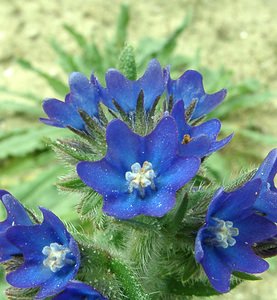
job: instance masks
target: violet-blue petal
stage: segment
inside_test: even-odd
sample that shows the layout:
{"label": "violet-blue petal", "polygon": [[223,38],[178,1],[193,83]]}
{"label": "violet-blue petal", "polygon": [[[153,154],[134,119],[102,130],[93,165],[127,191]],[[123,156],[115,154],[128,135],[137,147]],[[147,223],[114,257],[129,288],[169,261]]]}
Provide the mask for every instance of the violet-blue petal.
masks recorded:
{"label": "violet-blue petal", "polygon": [[270,185],[270,189],[275,192],[277,192],[277,190],[274,183],[274,178],[277,172],[277,149],[272,149],[274,150],[271,150],[260,166],[255,175],[254,178],[261,178],[262,182],[269,183]]}
{"label": "violet-blue petal", "polygon": [[168,86],[168,94],[173,97],[175,103],[176,102],[183,99],[185,108],[189,106],[193,100],[197,100],[196,106],[192,115],[191,120],[195,119],[207,114],[211,111],[222,102],[226,95],[226,90],[224,89],[217,92],[213,94],[206,94],[204,90],[203,84],[203,80],[202,76],[199,72],[192,70],[187,70],[179,79],[175,80],[169,79]]}
{"label": "violet-blue petal", "polygon": [[172,163],[170,167],[166,170],[164,171],[164,175],[159,177],[157,181],[157,186],[159,187],[160,186],[169,191],[177,191],[194,177],[198,171],[201,163],[200,159],[196,157],[177,157]]}
{"label": "violet-blue petal", "polygon": [[277,173],[277,149],[273,149],[267,156],[255,174],[254,178],[260,178],[262,181],[262,188],[258,198],[257,199],[255,204],[255,208],[259,211],[265,214],[268,219],[272,221],[277,222],[277,189],[274,182],[274,179]]}
{"label": "violet-blue petal", "polygon": [[7,240],[6,233],[9,228],[19,224],[28,225],[33,224],[24,208],[11,194],[4,190],[0,190],[0,197],[3,204],[6,210],[7,215],[6,220],[0,222],[0,263],[10,259],[14,255],[21,255],[21,250]]}
{"label": "violet-blue petal", "polygon": [[146,153],[144,154],[145,159],[151,162],[156,173],[159,174],[166,170],[171,165],[172,161],[176,156],[178,144],[177,135],[177,129],[175,121],[172,117],[164,117],[157,125],[155,129],[151,133],[145,137],[145,149],[142,150]]}
{"label": "violet-blue petal", "polygon": [[253,274],[258,273],[262,273],[268,269],[269,265],[266,261],[256,255],[252,249],[249,245],[241,242],[237,242],[233,247],[229,247],[221,251],[220,253],[223,260],[232,270],[236,271],[249,273]]}
{"label": "violet-blue petal", "polygon": [[236,238],[237,241],[246,242],[249,244],[252,244],[258,242],[264,241],[264,240],[274,236],[277,234],[277,229],[276,225],[272,222],[261,216],[254,214],[252,214],[252,215],[248,217],[241,220],[236,221],[234,226],[239,228],[239,234]]}
{"label": "violet-blue petal", "polygon": [[219,195],[213,198],[208,210],[208,215],[207,213],[208,218],[213,215],[218,218],[225,220],[231,220],[240,219],[254,212],[253,205],[260,191],[261,183],[260,179],[256,179],[248,182],[246,184],[235,191],[229,193],[223,192]]}
{"label": "violet-blue petal", "polygon": [[208,277],[210,282],[215,289],[216,290],[221,293],[225,293],[229,291],[230,289],[230,285],[231,269],[226,263],[220,256],[217,249],[211,247],[205,246],[204,247],[204,254],[202,260],[199,262],[201,263],[204,270]]}
{"label": "violet-blue petal", "polygon": [[206,154],[208,155],[223,148],[224,147],[231,141],[234,135],[233,133],[231,134],[225,138],[222,139],[218,141],[216,141],[213,143],[212,143],[208,153]]}
{"label": "violet-blue petal", "polygon": [[[183,100],[179,100],[173,107],[171,115],[175,119],[178,129],[179,149],[179,153],[183,156],[196,156],[202,158],[216,151],[221,149],[229,143],[233,136],[232,134],[229,136],[219,141],[216,140],[220,130],[221,124],[219,120],[215,119],[210,120],[201,124],[197,126],[190,126],[187,121],[185,115],[184,104]],[[186,143],[186,136],[189,139]]]}
{"label": "violet-blue petal", "polygon": [[98,106],[100,99],[97,85],[93,82],[89,81],[84,75],[78,72],[75,72],[70,75],[69,80],[70,92],[65,97],[65,101],[61,101],[56,99],[46,99],[43,103],[43,108],[45,112],[48,116],[48,118],[41,118],[40,120],[47,125],[64,128],[67,127],[71,127],[80,130],[85,131],[85,124],[81,117],[80,118],[79,110],[85,111],[89,116],[98,118]]}
{"label": "violet-blue petal", "polygon": [[206,156],[210,151],[212,143],[208,136],[204,136],[206,135],[202,135],[192,139],[191,141],[186,144],[179,143],[179,151],[180,155],[185,156],[196,156],[201,158],[202,157]]}
{"label": "violet-blue petal", "polygon": [[256,210],[263,213],[266,217],[268,219],[274,222],[277,222],[277,193],[270,190],[265,186],[263,186],[261,191],[256,201],[254,206]]}
{"label": "violet-blue petal", "polygon": [[69,77],[70,95],[70,101],[77,111],[81,109],[85,111],[91,116],[97,116],[98,112],[98,108],[99,98],[97,88],[94,84],[89,81],[82,73],[76,72],[72,72]]}
{"label": "violet-blue petal", "polygon": [[136,192],[129,194],[128,192],[120,194],[114,195],[109,195],[109,197],[104,196],[104,200],[103,211],[107,214],[115,217],[121,219],[129,219],[139,215],[146,215],[154,217],[160,217],[164,215],[171,209],[172,209],[175,203],[175,193],[170,188],[169,190],[165,189],[160,189],[154,192],[148,190],[146,195],[143,200]]}
{"label": "violet-blue petal", "polygon": [[52,296],[60,292],[66,287],[67,283],[75,277],[76,273],[68,272],[68,273],[60,275],[57,274],[57,276],[52,276],[46,281],[42,284],[40,289],[35,298],[35,300],[45,299],[47,297]]}
{"label": "violet-blue petal", "polygon": [[47,115],[48,115],[49,119],[41,118],[40,120],[47,125],[52,125],[58,127],[64,128],[68,126],[70,126],[74,128],[82,130],[84,128],[84,124],[78,112],[70,103],[68,104],[59,100],[55,99],[46,99],[43,103],[43,109]]}
{"label": "violet-blue petal", "polygon": [[106,159],[111,165],[115,165],[122,169],[124,173],[129,170],[131,165],[141,160],[143,150],[140,148],[141,142],[141,137],[131,131],[131,130],[125,123],[120,120],[113,120],[108,124],[106,132],[106,136],[108,151],[107,149]]}
{"label": "violet-blue petal", "polygon": [[78,163],[77,168],[77,172],[79,176],[84,183],[92,188],[99,193],[103,195],[107,194],[117,193],[121,190],[122,191],[127,191],[128,187],[126,181],[124,172],[120,172],[117,168],[112,166],[111,164],[107,162],[105,158],[101,160],[94,162],[82,162]]}
{"label": "violet-blue petal", "polygon": [[24,264],[17,269],[16,272],[12,272],[8,274],[7,273],[6,279],[9,284],[15,287],[20,288],[27,288],[25,287],[33,288],[39,285],[48,280],[51,276],[52,275],[50,269],[40,264],[37,264],[37,262],[35,262],[31,264],[30,263],[26,264]]}
{"label": "violet-blue petal", "polygon": [[201,97],[197,103],[196,107],[194,111],[191,119],[196,119],[202,116],[207,114],[215,109],[225,98],[227,94],[227,90],[225,89],[224,89],[212,94],[206,94]]}
{"label": "violet-blue petal", "polygon": [[74,300],[84,300],[84,298],[88,300],[108,300],[104,296],[100,294],[97,290],[90,286],[84,283],[77,281],[72,281],[67,284],[67,285],[64,290],[59,294],[54,297],[53,296],[53,300],[69,300],[67,299]]}
{"label": "violet-blue petal", "polygon": [[149,63],[147,68],[144,74],[138,81],[139,86],[142,91],[143,91],[144,97],[144,107],[147,112],[151,109],[154,102],[158,97],[162,95],[165,89],[166,83],[166,79],[163,73],[163,71],[160,64],[156,59],[152,59]]}
{"label": "violet-blue petal", "polygon": [[[44,219],[41,224],[26,226],[21,225],[12,227],[7,230],[7,239],[22,251],[24,261],[23,265],[7,275],[7,281],[12,285],[18,288],[30,288],[39,287],[40,289],[35,299],[43,299],[47,297],[52,296],[62,290],[70,280],[74,278],[80,266],[80,255],[77,243],[67,231],[65,227],[58,217],[48,210],[43,208],[40,208],[43,214]],[[46,255],[43,252],[45,246],[49,247],[52,243],[55,244],[66,247],[69,251],[67,255],[67,259],[70,260],[70,263],[66,262],[56,271],[51,270],[49,265],[45,264]]]}
{"label": "violet-blue petal", "polygon": [[110,69],[106,74],[106,82],[108,93],[112,99],[114,99],[126,113],[129,113],[135,111],[137,101],[140,91],[140,87],[136,81],[132,81],[128,79],[118,71],[114,69]]}
{"label": "violet-blue petal", "polygon": [[171,114],[173,118],[174,118],[177,125],[179,141],[182,141],[184,134],[191,134],[191,130],[192,126],[191,126],[187,123],[185,119],[185,115],[184,102],[181,100],[180,100],[173,106]]}
{"label": "violet-blue petal", "polygon": [[209,136],[212,140],[216,140],[217,137],[220,131],[221,125],[220,121],[217,119],[211,119],[197,126],[193,126],[191,130],[191,137],[195,137],[201,135],[205,135]]}
{"label": "violet-blue petal", "polygon": [[21,203],[16,200],[11,194],[7,192],[2,190],[0,195],[1,199],[2,202],[5,208],[7,213],[7,217],[5,221],[0,222],[0,232],[4,231],[5,230],[9,227],[13,225],[31,225],[32,223],[27,213]]}

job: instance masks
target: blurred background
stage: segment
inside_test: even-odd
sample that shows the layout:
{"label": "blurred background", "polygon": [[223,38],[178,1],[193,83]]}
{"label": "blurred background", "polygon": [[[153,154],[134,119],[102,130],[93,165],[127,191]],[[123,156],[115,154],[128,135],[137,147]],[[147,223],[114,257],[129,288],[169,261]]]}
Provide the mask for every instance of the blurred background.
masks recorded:
{"label": "blurred background", "polygon": [[[277,5],[276,0],[182,0],[122,1],[80,0],[54,1],[32,0],[27,1],[1,0],[0,6],[0,188],[8,190],[29,207],[42,205],[51,209],[64,220],[76,222],[77,216],[73,209],[78,202],[76,195],[70,196],[57,190],[55,182],[59,176],[66,174],[66,170],[47,146],[45,137],[53,139],[69,134],[62,130],[45,126],[39,123],[38,118],[44,115],[40,104],[45,97],[55,97],[63,100],[67,90],[68,73],[79,70],[89,76],[93,70],[102,81],[108,67],[120,67],[120,56],[126,42],[134,48],[139,76],[141,75],[148,61],[155,56],[163,66],[170,65],[176,79],[187,69],[196,69],[204,75],[204,85],[207,92],[212,93],[224,87],[228,89],[227,100],[208,117],[218,117],[222,122],[222,134],[226,135],[234,131],[236,136],[227,148],[212,155],[207,162],[207,171],[212,178],[220,183],[225,182],[238,175],[241,169],[248,170],[255,168],[263,159],[271,149],[277,146],[277,66],[277,27],[276,23]],[[271,270],[263,275],[264,281],[244,283],[228,295],[217,297],[217,299],[261,299],[272,300],[277,299],[276,279],[277,265],[276,260],[272,259]],[[0,298],[3,299],[4,283],[0,287]]]}

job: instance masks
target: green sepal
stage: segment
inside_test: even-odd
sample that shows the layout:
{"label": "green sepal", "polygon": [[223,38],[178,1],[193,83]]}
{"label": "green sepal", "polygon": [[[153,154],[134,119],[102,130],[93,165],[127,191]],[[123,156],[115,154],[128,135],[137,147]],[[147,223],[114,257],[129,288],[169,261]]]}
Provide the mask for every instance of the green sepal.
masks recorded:
{"label": "green sepal", "polygon": [[122,120],[130,126],[132,125],[131,121],[129,117],[126,113],[117,102],[113,99],[112,101],[118,112]]}
{"label": "green sepal", "polygon": [[251,180],[257,171],[257,169],[253,169],[255,170],[248,171],[244,173],[243,173],[236,179],[225,187],[224,190],[227,192],[231,192],[241,187],[246,183]]}
{"label": "green sepal", "polygon": [[191,103],[189,105],[185,110],[185,116],[184,116],[186,121],[189,121],[195,109],[197,102],[196,98],[195,100],[194,98]]}
{"label": "green sepal", "polygon": [[259,276],[253,275],[254,274],[249,274],[241,272],[233,272],[232,275],[240,279],[244,280],[253,281],[261,280],[263,279]]}
{"label": "green sepal", "polygon": [[81,141],[75,140],[60,140],[54,141],[48,140],[48,143],[57,154],[62,160],[74,165],[76,165],[76,162],[81,161],[94,160],[96,152],[93,148],[89,145]]}
{"label": "green sepal", "polygon": [[144,108],[144,95],[142,89],[138,97],[137,101],[135,117],[135,129],[136,133],[143,135],[147,134],[146,133],[146,116]]}
{"label": "green sepal", "polygon": [[59,189],[66,191],[70,191],[81,192],[88,189],[88,188],[79,177],[75,177],[71,176],[72,177],[67,177],[61,178],[61,180],[56,184]]}
{"label": "green sepal", "polygon": [[93,144],[97,143],[99,146],[99,144],[102,145],[105,140],[105,131],[104,127],[102,127],[97,119],[91,117],[89,114],[82,110],[79,110],[79,113],[84,122],[85,122],[86,128],[88,132],[92,137],[93,141]]}
{"label": "green sepal", "polygon": [[77,207],[77,211],[82,219],[86,220],[90,220],[95,228],[100,228],[100,229],[105,227],[108,217],[103,213],[102,208],[102,196],[94,191],[90,190],[87,194],[84,195]]}
{"label": "green sepal", "polygon": [[33,300],[35,296],[38,291],[38,289],[22,289],[11,287],[10,287],[5,290],[5,294],[6,294],[8,300]]}
{"label": "green sepal", "polygon": [[[166,282],[167,289],[171,290],[174,294],[178,295],[203,297],[208,296],[220,295],[220,293],[213,289],[213,288],[207,280],[202,281],[198,280],[197,281],[191,280],[186,281],[184,284],[181,282],[176,281],[174,278],[169,278]],[[235,277],[231,278],[230,289],[231,290],[237,286],[242,282],[242,280]]]}
{"label": "green sepal", "polygon": [[134,52],[133,47],[129,45],[125,45],[125,46],[120,54],[118,64],[118,69],[130,80],[136,80],[137,76],[136,64]]}

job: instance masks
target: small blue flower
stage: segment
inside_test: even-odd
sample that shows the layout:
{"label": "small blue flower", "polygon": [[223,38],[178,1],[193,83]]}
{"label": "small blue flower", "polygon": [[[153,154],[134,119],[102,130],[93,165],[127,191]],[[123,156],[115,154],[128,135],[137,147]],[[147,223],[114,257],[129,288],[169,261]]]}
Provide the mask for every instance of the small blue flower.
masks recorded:
{"label": "small blue flower", "polygon": [[180,154],[184,156],[197,156],[201,158],[210,154],[222,148],[229,143],[233,136],[232,134],[225,138],[217,142],[217,137],[220,131],[221,125],[220,121],[216,119],[212,119],[197,126],[190,126],[187,122],[185,118],[185,113],[184,104],[182,100],[176,103],[173,108],[171,113],[175,120],[177,124],[178,129],[179,149]]}
{"label": "small blue flower", "polygon": [[68,283],[65,289],[59,294],[55,296],[52,300],[85,300],[83,299],[90,300],[106,300],[108,299],[103,296],[96,290],[90,286],[81,282],[75,281],[73,281]]}
{"label": "small blue flower", "polygon": [[104,104],[110,108],[116,110],[111,100],[115,100],[119,105],[127,114],[131,114],[135,112],[140,91],[143,91],[144,99],[144,108],[147,113],[152,107],[156,99],[164,93],[166,86],[168,78],[161,68],[161,66],[157,60],[153,59],[149,63],[147,68],[143,76],[137,80],[133,81],[128,79],[116,69],[110,69],[106,74],[106,82],[107,88],[104,88],[99,84],[100,95]]}
{"label": "small blue flower", "polygon": [[76,129],[81,130],[85,130],[85,126],[84,122],[80,116],[79,110],[82,110],[92,117],[98,117],[98,105],[100,100],[97,87],[95,83],[88,80],[82,73],[75,72],[70,75],[69,79],[70,93],[66,95],[65,102],[55,99],[46,99],[43,104],[43,109],[50,119],[41,118],[40,120],[47,125],[64,128],[69,126]]}
{"label": "small blue flower", "polygon": [[0,262],[6,261],[12,258],[12,256],[21,254],[21,251],[7,240],[6,235],[7,230],[12,227],[18,225],[33,225],[27,213],[24,208],[11,194],[4,190],[0,190],[0,197],[3,204],[5,208],[7,213],[7,217],[5,221],[0,222]]}
{"label": "small blue flower", "polygon": [[141,214],[146,215],[160,217],[167,213],[175,205],[175,197],[176,191],[182,187],[195,176],[200,166],[200,162],[199,158],[193,157],[181,157],[177,155],[178,148],[177,129],[175,121],[172,117],[164,117],[150,134],[144,137],[138,135],[132,132],[126,124],[119,120],[115,120],[110,123],[107,128],[106,137],[108,149],[105,157],[101,161],[91,162],[87,161],[81,162],[77,165],[77,172],[82,181],[103,196],[104,202],[103,211],[109,215],[122,219],[126,219],[134,217]]}
{"label": "small blue flower", "polygon": [[74,278],[79,268],[80,262],[80,253],[76,242],[68,232],[62,222],[51,212],[43,208],[40,208],[43,214],[44,219],[42,223],[38,225],[26,226],[15,226],[7,230],[7,239],[18,248],[21,250],[25,262],[17,269],[7,275],[6,279],[8,283],[17,288],[32,288],[41,287],[35,299],[42,299],[56,294],[63,290],[67,283]]}
{"label": "small blue flower", "polygon": [[213,287],[220,293],[229,292],[231,272],[236,271],[250,273],[261,273],[268,269],[268,263],[254,253],[252,246],[254,243],[259,242],[276,235],[277,231],[274,223],[261,216],[255,214],[253,206],[260,191],[261,180],[257,179],[249,182],[242,187],[232,192],[227,193],[220,189],[214,196],[209,206],[204,226],[198,232],[195,244],[195,256],[197,261],[201,264]]}
{"label": "small blue flower", "polygon": [[254,177],[255,178],[260,178],[262,181],[262,188],[258,198],[255,204],[255,208],[259,211],[264,213],[268,219],[274,222],[277,222],[277,189],[274,183],[274,178],[277,173],[277,149],[273,149],[267,156],[259,168]]}
{"label": "small blue flower", "polygon": [[168,97],[173,97],[174,103],[180,100],[183,100],[185,109],[187,109],[194,99],[197,101],[196,106],[191,117],[191,120],[196,119],[205,115],[212,111],[216,107],[223,101],[227,92],[225,88],[213,94],[206,94],[204,90],[203,83],[203,79],[201,74],[196,71],[192,70],[187,70],[181,77],[176,80],[169,78],[167,88]]}

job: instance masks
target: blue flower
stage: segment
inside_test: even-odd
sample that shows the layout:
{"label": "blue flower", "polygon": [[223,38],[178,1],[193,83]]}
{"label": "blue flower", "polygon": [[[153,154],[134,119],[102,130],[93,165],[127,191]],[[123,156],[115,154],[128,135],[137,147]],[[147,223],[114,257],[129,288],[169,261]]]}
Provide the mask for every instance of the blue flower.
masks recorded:
{"label": "blue flower", "polygon": [[24,208],[11,194],[4,190],[0,190],[0,197],[3,204],[6,210],[7,214],[6,220],[0,222],[0,263],[10,259],[15,255],[20,255],[21,253],[20,249],[15,246],[8,241],[6,237],[6,233],[8,229],[14,226],[19,225],[33,225],[27,213]]}
{"label": "blue flower", "polygon": [[192,70],[187,70],[181,77],[176,80],[169,78],[167,88],[168,97],[173,97],[174,103],[180,100],[183,100],[185,109],[187,109],[194,99],[197,101],[196,106],[191,117],[192,120],[203,116],[209,113],[223,101],[227,92],[225,88],[213,94],[206,94],[204,90],[203,83],[202,75],[196,71]]}
{"label": "blue flower", "polygon": [[165,90],[168,77],[163,71],[160,64],[157,60],[153,59],[149,63],[147,68],[143,76],[137,80],[133,81],[128,79],[116,69],[110,69],[106,74],[106,82],[107,88],[104,88],[99,84],[100,95],[104,104],[110,108],[116,110],[113,104],[112,100],[115,100],[118,104],[127,114],[131,114],[135,112],[140,91],[143,91],[144,99],[144,108],[147,113],[152,107],[156,99],[163,94]]}
{"label": "blue flower", "polygon": [[96,290],[90,286],[81,282],[75,281],[73,281],[68,283],[65,289],[61,293],[54,297],[53,298],[52,300],[85,300],[83,299],[90,300],[106,300],[108,299],[103,296]]}
{"label": "blue flower", "polygon": [[191,157],[187,158],[178,156],[178,144],[176,123],[172,117],[164,117],[150,134],[144,137],[138,135],[132,132],[126,124],[119,120],[113,120],[107,127],[106,137],[108,149],[106,155],[102,160],[94,162],[85,161],[78,164],[77,169],[78,174],[82,181],[103,196],[104,202],[103,211],[109,215],[122,219],[126,219],[134,217],[141,214],[146,215],[160,217],[167,213],[175,205],[175,193],[197,174],[200,164],[200,160],[195,157]]}
{"label": "blue flower", "polygon": [[205,225],[198,231],[195,244],[195,256],[197,261],[201,264],[213,287],[220,293],[229,292],[231,272],[236,271],[250,273],[260,273],[264,271],[269,267],[268,263],[254,253],[252,246],[255,243],[266,239],[275,235],[277,232],[275,224],[265,218],[254,213],[253,205],[259,193],[260,189],[261,181],[257,179],[249,182],[242,187],[232,192],[227,193],[220,189],[214,196],[208,209]]}
{"label": "blue flower", "polygon": [[277,189],[274,183],[274,178],[277,173],[277,149],[273,149],[267,156],[259,168],[254,177],[255,178],[260,178],[262,181],[262,188],[260,193],[255,204],[255,208],[259,211],[264,213],[267,218],[274,222],[277,222]]}
{"label": "blue flower", "polygon": [[41,287],[35,299],[42,299],[56,294],[63,290],[67,283],[74,278],[79,268],[80,262],[80,253],[76,242],[68,232],[62,222],[51,212],[43,208],[40,208],[43,214],[44,221],[40,224],[29,226],[15,226],[7,230],[7,239],[18,248],[21,250],[24,260],[23,264],[17,269],[7,275],[6,279],[8,283],[17,288],[32,288]]}
{"label": "blue flower", "polygon": [[221,125],[220,121],[216,119],[212,119],[197,126],[190,126],[186,120],[185,115],[184,103],[182,100],[177,102],[174,106],[171,114],[174,118],[177,124],[178,129],[179,149],[180,154],[186,156],[197,156],[201,158],[210,154],[222,148],[229,143],[233,136],[232,134],[225,138],[217,142],[217,137],[220,131]]}
{"label": "blue flower", "polygon": [[98,89],[95,83],[88,80],[82,73],[75,72],[70,75],[69,79],[70,93],[66,95],[65,102],[55,99],[46,99],[43,104],[43,109],[50,119],[41,118],[40,120],[47,125],[64,128],[69,126],[76,129],[81,130],[85,130],[85,126],[84,122],[80,116],[79,110],[85,111],[89,116],[98,118],[98,106],[100,99],[98,93]]}

